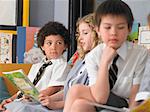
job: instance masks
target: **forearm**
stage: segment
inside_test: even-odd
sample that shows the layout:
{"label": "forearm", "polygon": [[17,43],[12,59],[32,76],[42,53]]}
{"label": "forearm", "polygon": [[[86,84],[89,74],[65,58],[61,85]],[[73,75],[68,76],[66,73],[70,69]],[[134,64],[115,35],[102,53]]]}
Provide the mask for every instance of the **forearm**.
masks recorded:
{"label": "forearm", "polygon": [[91,85],[91,93],[92,93],[94,98],[96,102],[103,104],[105,104],[107,101],[109,94],[110,90],[109,92],[109,83],[108,68],[108,64],[103,64],[102,66],[101,64],[101,69],[98,70],[98,74],[96,82],[92,87]]}
{"label": "forearm", "polygon": [[64,99],[64,91],[62,90],[50,96],[51,100],[56,101],[63,101]]}
{"label": "forearm", "polygon": [[49,87],[44,90],[43,89],[40,93],[48,96],[52,95],[57,92],[61,90],[63,87],[64,86],[51,86],[53,87]]}
{"label": "forearm", "polygon": [[137,104],[136,100],[135,102],[135,97],[139,89],[139,84],[135,85],[133,85],[132,89],[131,87],[131,91],[129,99],[129,108],[132,108],[136,106]]}

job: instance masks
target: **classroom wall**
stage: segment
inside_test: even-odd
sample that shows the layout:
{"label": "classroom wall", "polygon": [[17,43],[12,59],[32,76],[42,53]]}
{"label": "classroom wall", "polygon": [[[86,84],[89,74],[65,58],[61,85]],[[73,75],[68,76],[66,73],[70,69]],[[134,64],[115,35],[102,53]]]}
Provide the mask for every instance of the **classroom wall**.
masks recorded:
{"label": "classroom wall", "polygon": [[142,25],[146,25],[147,23],[147,16],[149,12],[150,14],[150,0],[122,0],[124,1],[131,7],[135,20],[136,21],[140,23]]}
{"label": "classroom wall", "polygon": [[44,25],[46,23],[51,20],[52,22],[54,19],[54,0],[30,0],[30,8],[29,6],[30,10],[30,12],[29,16],[30,14],[29,20],[30,18],[29,22],[30,21],[29,25],[32,26],[40,27]]}
{"label": "classroom wall", "polygon": [[67,28],[68,26],[68,14],[69,0],[30,0],[30,26],[42,27],[40,26],[42,26],[49,21],[57,21],[62,22]]}

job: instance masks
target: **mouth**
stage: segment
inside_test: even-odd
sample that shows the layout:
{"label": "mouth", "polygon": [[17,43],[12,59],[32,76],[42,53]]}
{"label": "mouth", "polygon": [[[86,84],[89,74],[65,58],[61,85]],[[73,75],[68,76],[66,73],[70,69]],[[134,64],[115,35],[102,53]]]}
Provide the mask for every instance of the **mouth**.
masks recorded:
{"label": "mouth", "polygon": [[112,39],[108,41],[112,43],[117,43],[118,40],[116,39]]}

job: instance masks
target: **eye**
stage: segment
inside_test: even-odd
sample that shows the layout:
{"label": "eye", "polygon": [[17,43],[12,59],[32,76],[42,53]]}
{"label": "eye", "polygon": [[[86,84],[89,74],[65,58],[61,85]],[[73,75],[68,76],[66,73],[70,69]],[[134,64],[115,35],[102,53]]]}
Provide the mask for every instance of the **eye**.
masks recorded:
{"label": "eye", "polygon": [[50,46],[52,43],[53,42],[46,42],[44,43]]}
{"label": "eye", "polygon": [[124,26],[118,26],[118,29],[124,29],[126,27]]}
{"label": "eye", "polygon": [[89,33],[87,32],[82,33],[85,35],[86,35]]}
{"label": "eye", "polygon": [[106,26],[103,28],[107,29],[111,29],[111,27],[110,26]]}
{"label": "eye", "polygon": [[62,41],[58,41],[57,43],[56,41],[56,44],[61,45],[65,42]]}

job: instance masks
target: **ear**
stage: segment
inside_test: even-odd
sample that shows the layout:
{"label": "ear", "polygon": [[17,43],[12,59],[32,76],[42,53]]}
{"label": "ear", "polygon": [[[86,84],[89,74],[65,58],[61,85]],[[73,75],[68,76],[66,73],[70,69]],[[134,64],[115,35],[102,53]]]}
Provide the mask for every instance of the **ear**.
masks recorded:
{"label": "ear", "polygon": [[131,33],[132,29],[132,27],[129,27],[129,33]]}
{"label": "ear", "polygon": [[67,44],[65,44],[64,51],[70,46]]}
{"label": "ear", "polygon": [[97,26],[95,26],[96,33],[97,33],[100,38],[101,35],[99,29],[99,27]]}

